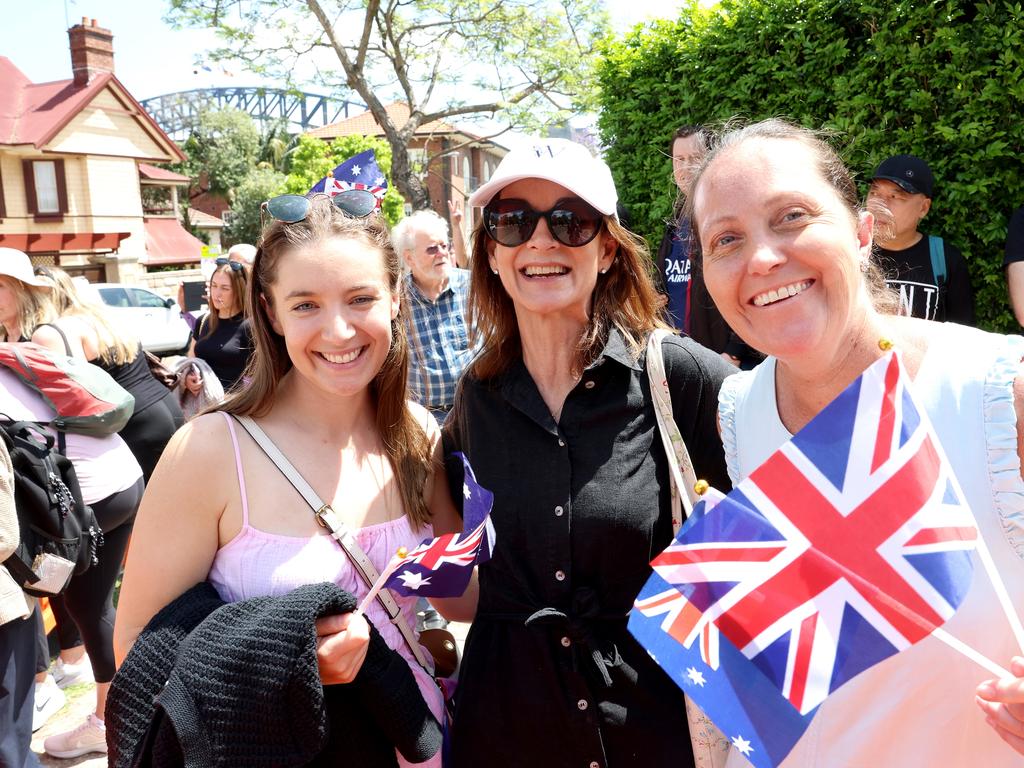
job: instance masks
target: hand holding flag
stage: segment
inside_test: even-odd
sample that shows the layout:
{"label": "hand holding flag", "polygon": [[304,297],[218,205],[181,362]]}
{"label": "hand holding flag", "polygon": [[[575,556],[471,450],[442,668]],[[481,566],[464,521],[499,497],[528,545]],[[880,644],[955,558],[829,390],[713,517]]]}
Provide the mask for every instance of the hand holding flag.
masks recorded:
{"label": "hand holding flag", "polygon": [[[652,562],[655,572],[638,597],[628,625],[633,635],[755,766],[775,766],[785,758],[826,696],[868,668],[933,633],[955,647],[957,642],[937,629],[953,614],[967,593],[972,574],[971,550],[983,547],[973,517],[924,411],[914,401],[896,354],[884,356],[711,510],[701,502],[673,543]],[[977,661],[972,649],[957,647]]]}
{"label": "hand holding flag", "polygon": [[424,540],[412,550],[400,549],[384,569],[366,597],[361,601],[358,610],[364,611],[382,587],[387,587],[404,596],[415,595],[430,597],[459,597],[465,592],[475,566],[490,559],[495,541],[494,529],[489,517],[493,502],[493,494],[478,484],[471,466],[463,454],[457,453],[464,465],[465,475],[463,490],[463,531],[458,534],[452,533]]}

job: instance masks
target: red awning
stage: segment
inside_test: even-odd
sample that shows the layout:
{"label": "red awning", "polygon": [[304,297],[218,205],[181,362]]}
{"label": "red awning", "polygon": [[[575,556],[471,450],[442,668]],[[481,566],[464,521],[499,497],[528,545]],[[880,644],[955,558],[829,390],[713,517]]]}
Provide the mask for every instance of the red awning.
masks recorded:
{"label": "red awning", "polygon": [[30,233],[22,234],[0,233],[0,246],[14,248],[27,253],[56,252],[116,251],[121,241],[129,237],[131,233],[104,233],[82,232],[80,233]]}
{"label": "red awning", "polygon": [[149,266],[182,264],[199,262],[201,258],[203,243],[183,228],[176,218],[153,218],[144,218],[146,238],[146,256],[139,262]]}

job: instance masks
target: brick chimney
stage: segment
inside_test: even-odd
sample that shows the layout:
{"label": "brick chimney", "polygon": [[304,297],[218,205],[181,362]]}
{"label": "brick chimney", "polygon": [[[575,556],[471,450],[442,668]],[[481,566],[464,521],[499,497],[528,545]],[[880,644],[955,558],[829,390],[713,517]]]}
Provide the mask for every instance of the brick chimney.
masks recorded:
{"label": "brick chimney", "polygon": [[82,87],[102,72],[114,72],[112,34],[109,30],[97,26],[96,20],[83,17],[81,25],[76,25],[68,29],[74,84]]}

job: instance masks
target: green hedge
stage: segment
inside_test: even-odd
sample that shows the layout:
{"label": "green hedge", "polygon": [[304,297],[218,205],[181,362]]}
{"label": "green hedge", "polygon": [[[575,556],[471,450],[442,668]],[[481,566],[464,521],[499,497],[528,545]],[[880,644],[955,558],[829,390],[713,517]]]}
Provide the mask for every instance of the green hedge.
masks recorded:
{"label": "green hedge", "polygon": [[811,127],[837,131],[837,147],[861,179],[868,177],[877,163],[889,155],[907,152],[926,158],[937,177],[933,207],[921,228],[942,235],[962,249],[970,267],[980,326],[1003,331],[1018,329],[1009,309],[1001,263],[1009,214],[1024,201],[1024,109],[1024,15],[1018,2],[847,2],[843,0],[726,0],[713,10],[685,7],[678,20],[652,23],[606,43],[598,67],[601,108],[599,126],[609,162],[635,229],[656,245],[675,198],[666,143],[679,124],[721,121],[736,115],[751,119],[783,115]]}

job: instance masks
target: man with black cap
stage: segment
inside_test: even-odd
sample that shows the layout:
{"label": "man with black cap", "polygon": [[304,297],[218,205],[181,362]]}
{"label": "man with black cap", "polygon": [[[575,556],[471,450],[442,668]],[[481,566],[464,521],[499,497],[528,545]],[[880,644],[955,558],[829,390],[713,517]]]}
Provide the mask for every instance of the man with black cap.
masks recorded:
{"label": "man with black cap", "polygon": [[883,204],[891,214],[891,220],[877,220],[874,234],[878,260],[886,274],[888,285],[899,292],[903,311],[908,315],[931,320],[956,322],[967,325],[974,325],[973,293],[965,260],[959,250],[938,236],[922,234],[918,229],[920,222],[930,210],[934,185],[934,177],[928,165],[916,156],[903,154],[888,158],[879,165],[872,178],[868,201]]}

